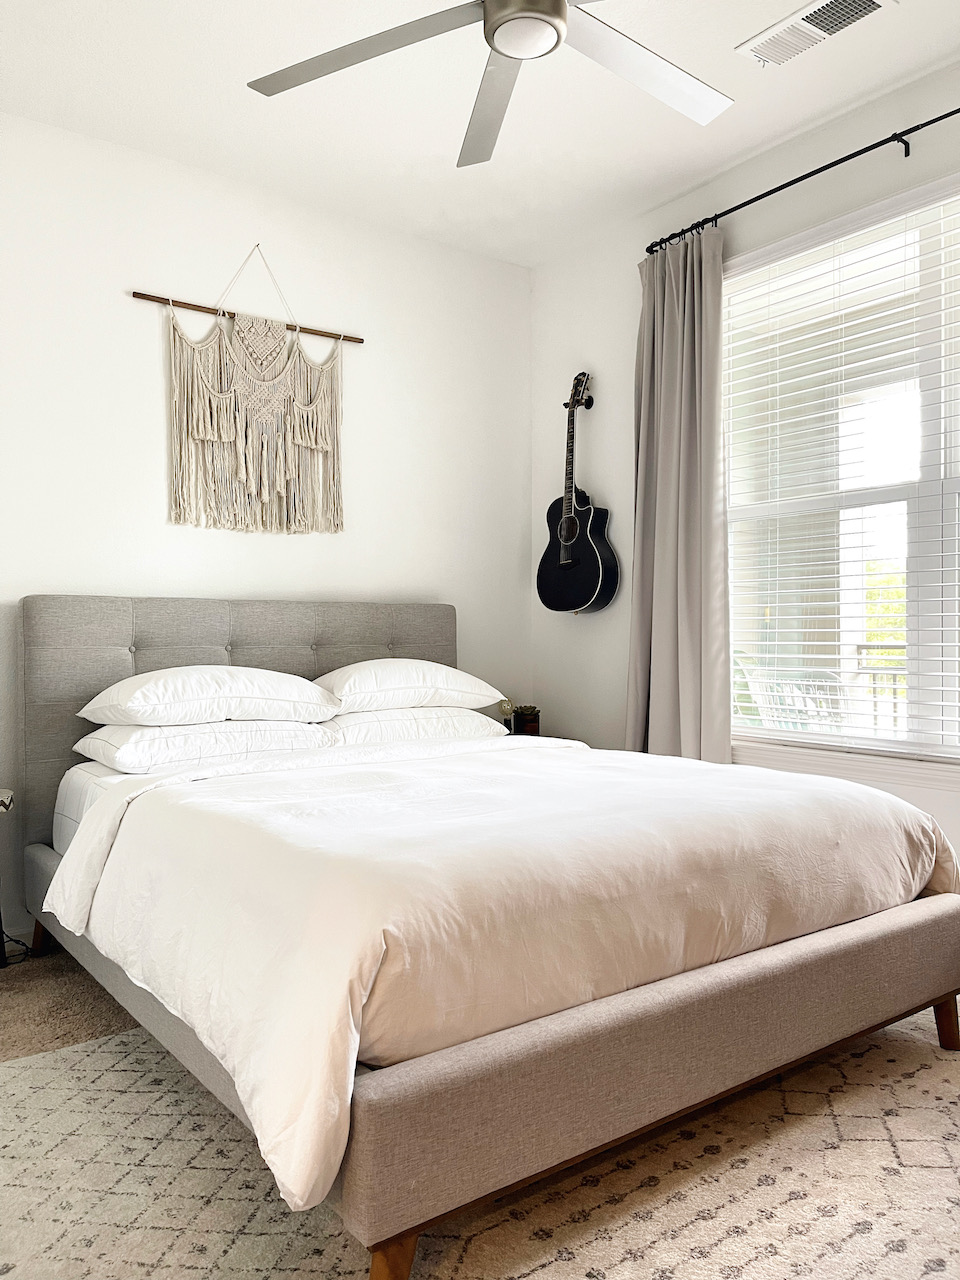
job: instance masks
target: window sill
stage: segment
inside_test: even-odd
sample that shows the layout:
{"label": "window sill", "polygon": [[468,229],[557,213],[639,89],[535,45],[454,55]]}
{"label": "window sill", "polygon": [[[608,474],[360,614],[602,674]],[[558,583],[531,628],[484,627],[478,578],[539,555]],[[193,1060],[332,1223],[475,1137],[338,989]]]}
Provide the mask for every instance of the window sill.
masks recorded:
{"label": "window sill", "polygon": [[918,758],[898,754],[857,750],[846,747],[833,747],[823,744],[786,744],[780,740],[752,737],[733,737],[732,756],[734,764],[774,768],[794,772],[825,774],[881,786],[885,783],[907,782],[940,790],[955,792],[960,788],[960,760]]}

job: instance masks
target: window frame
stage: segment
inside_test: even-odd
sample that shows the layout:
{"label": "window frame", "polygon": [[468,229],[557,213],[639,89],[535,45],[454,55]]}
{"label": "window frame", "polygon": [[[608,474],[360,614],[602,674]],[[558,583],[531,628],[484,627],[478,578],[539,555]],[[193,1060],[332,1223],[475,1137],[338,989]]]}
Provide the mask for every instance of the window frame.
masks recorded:
{"label": "window frame", "polygon": [[[944,684],[944,658],[932,665],[918,657],[920,643],[939,645],[942,654],[945,631],[960,634],[960,588],[957,573],[953,574],[954,589],[946,599],[942,581],[925,586],[925,569],[935,560],[938,573],[948,559],[954,569],[960,568],[960,397],[949,414],[944,407],[944,372],[950,357],[945,349],[945,324],[939,299],[941,272],[935,281],[917,284],[919,307],[939,317],[930,341],[917,349],[922,433],[919,479],[894,484],[838,489],[837,493],[744,503],[731,507],[727,522],[768,518],[868,508],[904,502],[907,516],[906,709],[909,733],[945,735],[946,705],[939,693],[935,697],[939,713],[935,725],[923,726],[923,685],[929,680]],[[760,249],[733,257],[724,264],[724,285],[741,276],[933,206],[960,198],[960,173],[895,196]],[[734,725],[732,731],[733,748],[773,744],[781,748],[927,761],[951,767],[960,762],[960,745],[942,748],[921,739],[859,739],[852,730],[832,741],[826,734]],[[921,514],[926,499],[953,502],[953,524],[942,521],[935,537],[922,526]],[[939,617],[938,635],[922,640],[921,605],[924,598],[936,601],[930,616]],[[955,688],[960,688],[960,646],[955,643],[949,675]],[[960,705],[952,718],[952,730],[960,743]],[[960,303],[954,302],[953,311],[960,315]]]}

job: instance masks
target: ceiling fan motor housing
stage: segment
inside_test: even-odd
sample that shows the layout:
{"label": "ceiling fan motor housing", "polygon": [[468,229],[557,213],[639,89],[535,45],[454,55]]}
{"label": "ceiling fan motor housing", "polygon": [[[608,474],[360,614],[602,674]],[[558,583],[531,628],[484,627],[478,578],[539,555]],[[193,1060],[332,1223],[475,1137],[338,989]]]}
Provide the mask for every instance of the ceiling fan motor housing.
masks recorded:
{"label": "ceiling fan motor housing", "polygon": [[489,46],[498,53],[521,61],[542,56],[553,51],[563,43],[567,30],[567,0],[484,0],[484,35]]}

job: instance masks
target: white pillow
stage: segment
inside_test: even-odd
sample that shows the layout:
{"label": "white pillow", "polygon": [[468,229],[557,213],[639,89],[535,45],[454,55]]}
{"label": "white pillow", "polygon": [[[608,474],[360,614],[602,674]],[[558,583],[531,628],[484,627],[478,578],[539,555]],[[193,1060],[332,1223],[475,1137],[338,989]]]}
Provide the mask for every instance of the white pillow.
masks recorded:
{"label": "white pillow", "polygon": [[477,711],[450,707],[419,707],[348,713],[340,715],[329,724],[341,730],[343,744],[347,746],[381,744],[432,739],[457,739],[464,740],[501,737],[509,733],[503,724]]}
{"label": "white pillow", "polygon": [[404,658],[388,658],[359,662],[336,669],[317,679],[314,684],[328,691],[340,701],[342,713],[428,706],[439,707],[480,708],[501,700],[503,695],[489,684],[456,668],[424,660]]}
{"label": "white pillow", "polygon": [[105,726],[82,738],[73,748],[78,753],[125,774],[140,774],[163,770],[255,761],[288,755],[291,751],[339,746],[342,741],[340,730],[329,723],[324,725],[286,721],[236,721],[170,726]]}
{"label": "white pillow", "polygon": [[97,724],[173,726],[240,720],[319,722],[332,718],[340,709],[339,701],[328,691],[299,676],[262,669],[237,666],[200,665],[168,668],[132,676],[116,683],[88,702],[77,715]]}

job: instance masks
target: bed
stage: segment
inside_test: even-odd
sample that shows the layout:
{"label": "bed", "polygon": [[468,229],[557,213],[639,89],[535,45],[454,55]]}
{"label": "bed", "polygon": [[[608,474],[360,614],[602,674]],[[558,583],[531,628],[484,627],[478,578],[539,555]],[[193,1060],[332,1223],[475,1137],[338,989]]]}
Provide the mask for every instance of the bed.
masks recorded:
{"label": "bed", "polygon": [[[489,1033],[355,1076],[346,1151],[328,1198],[346,1226],[371,1251],[374,1280],[404,1280],[412,1267],[418,1234],[428,1225],[462,1207],[585,1157],[840,1041],[933,1005],[943,1046],[959,1049],[955,998],[960,982],[960,895],[942,892]],[[27,905],[36,918],[166,1047],[245,1123],[250,1123],[231,1077],[190,1028],[96,949],[88,938],[68,933],[41,905],[60,860],[51,843],[56,795],[63,774],[76,762],[77,710],[102,688],[132,673],[185,664],[222,663],[263,667],[310,677],[364,658],[399,656],[456,664],[455,613],[450,606],[29,596],[22,605],[23,805]]]}

